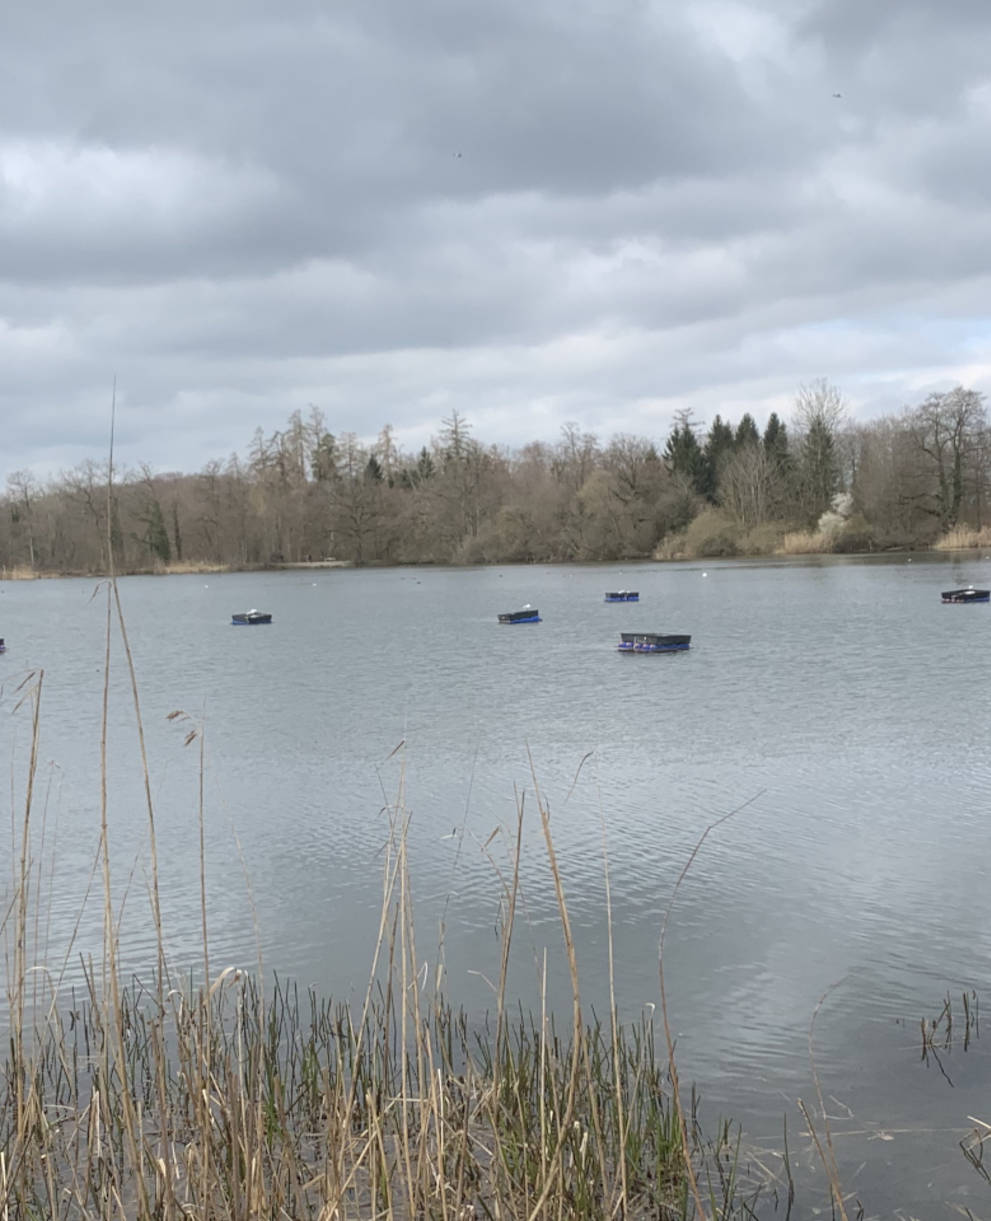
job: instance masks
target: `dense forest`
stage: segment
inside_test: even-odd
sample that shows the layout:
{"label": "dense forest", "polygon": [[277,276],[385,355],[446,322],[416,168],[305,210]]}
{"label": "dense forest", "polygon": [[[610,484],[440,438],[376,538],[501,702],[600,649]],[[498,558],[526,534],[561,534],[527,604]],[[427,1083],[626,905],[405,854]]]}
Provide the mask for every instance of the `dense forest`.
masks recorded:
{"label": "dense forest", "polygon": [[115,472],[109,497],[106,462],[88,461],[43,485],[25,471],[9,475],[0,505],[0,574],[104,572],[109,539],[118,572],[205,565],[241,568],[331,558],[362,564],[612,560],[638,557],[719,556],[795,551],[865,551],[931,544],[984,526],[989,488],[989,430],[982,394],[962,387],[929,397],[898,415],[862,424],[850,421],[837,388],[821,380],[798,391],[789,421],[772,414],[762,427],[748,414],[734,422],[717,416],[705,427],[683,411],[663,440],[619,434],[606,442],[568,423],[555,444],[533,442],[513,451],[484,444],[458,411],[442,422],[434,439],[416,453],[402,453],[388,424],[369,445],[350,433],[335,434],[320,409],[292,413],[283,430],[256,433],[246,454],[211,462],[198,474],[154,473],[149,467]]}

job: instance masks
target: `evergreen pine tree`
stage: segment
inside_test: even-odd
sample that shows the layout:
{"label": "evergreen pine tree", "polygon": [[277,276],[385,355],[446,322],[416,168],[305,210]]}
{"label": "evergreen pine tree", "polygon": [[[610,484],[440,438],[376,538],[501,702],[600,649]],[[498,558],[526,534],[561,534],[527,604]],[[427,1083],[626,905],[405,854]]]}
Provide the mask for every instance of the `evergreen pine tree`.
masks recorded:
{"label": "evergreen pine tree", "polygon": [[827,421],[815,417],[811,422],[802,443],[800,458],[801,483],[811,525],[817,522],[820,516],[831,506],[834,495],[839,487],[839,471],[833,432]]}
{"label": "evergreen pine tree", "polygon": [[665,464],[672,474],[679,474],[686,477],[694,491],[701,495],[705,495],[709,480],[708,463],[696,436],[691,420],[691,413],[686,410],[676,413],[676,423],[667,441],[663,455]]}
{"label": "evergreen pine tree", "polygon": [[762,440],[763,449],[769,468],[771,483],[770,501],[772,512],[781,516],[790,516],[795,508],[795,494],[794,463],[789,447],[787,431],[785,424],[776,413],[772,412],[768,420]]}
{"label": "evergreen pine tree", "polygon": [[707,465],[708,486],[705,494],[709,500],[714,502],[717,498],[720,470],[728,456],[732,454],[734,446],[734,432],[732,427],[717,414],[713,420],[705,441],[704,452]]}
{"label": "evergreen pine tree", "polygon": [[734,447],[738,451],[750,444],[759,444],[760,436],[755,422],[750,413],[745,413],[741,419],[736,431],[734,442]]}
{"label": "evergreen pine tree", "polygon": [[144,540],[150,552],[164,564],[168,564],[171,559],[171,547],[159,500],[155,499],[148,504],[148,515],[146,519],[146,532]]}
{"label": "evergreen pine tree", "polygon": [[843,400],[839,390],[823,378],[801,388],[796,399],[797,417],[804,431],[799,455],[798,468],[803,505],[810,525],[815,525],[822,514],[831,507],[833,497],[840,487],[840,467],[835,441],[837,431],[844,414]]}
{"label": "evergreen pine tree", "polygon": [[771,412],[763,437],[763,446],[768,458],[777,465],[781,467],[787,466],[790,460],[786,427],[775,412]]}

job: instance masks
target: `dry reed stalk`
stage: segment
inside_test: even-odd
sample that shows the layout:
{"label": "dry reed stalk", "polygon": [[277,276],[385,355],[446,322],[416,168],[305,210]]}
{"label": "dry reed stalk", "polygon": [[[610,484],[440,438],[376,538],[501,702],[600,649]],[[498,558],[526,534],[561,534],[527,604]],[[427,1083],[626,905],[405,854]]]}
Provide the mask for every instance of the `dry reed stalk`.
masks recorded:
{"label": "dry reed stalk", "polygon": [[814,1086],[824,1127],[825,1139],[825,1147],[821,1142],[812,1119],[804,1102],[799,1098],[798,1105],[807,1125],[829,1183],[832,1202],[838,1210],[842,1221],[848,1221],[828,1116],[826,1111],[821,1084],[815,1057],[814,1036],[816,1020],[826,999],[839,984],[835,983],[820,998],[811,1017],[808,1036],[809,1057]]}
{"label": "dry reed stalk", "polygon": [[[516,832],[512,848],[510,879],[508,883],[498,865],[488,852],[488,848],[499,831],[492,832],[482,849],[491,863],[502,890],[505,910],[500,929],[500,953],[499,974],[495,992],[496,1016],[496,1033],[490,1087],[487,1093],[487,1109],[490,1117],[494,1162],[508,1170],[507,1154],[503,1144],[499,1110],[501,1106],[505,1087],[504,1074],[504,1063],[513,1057],[508,1041],[505,1004],[511,948],[520,891],[520,868],[525,800],[525,793],[514,790],[516,812]],[[525,1123],[525,1112],[518,1088],[518,1076],[514,1074],[510,1082],[521,1123]]]}
{"label": "dry reed stalk", "polygon": [[[199,1028],[199,1062],[202,1066],[201,1086],[196,1091],[196,1112],[198,1129],[203,1135],[201,1155],[198,1159],[200,1199],[205,1202],[210,1194],[211,1144],[209,1137],[211,1126],[210,1094],[207,1087],[212,1082],[213,1000],[215,985],[211,985],[207,906],[205,835],[205,732],[201,725],[198,736],[199,754],[197,809],[201,918],[204,982],[207,989],[206,1004],[198,1006]],[[192,739],[186,738],[187,746]]]}
{"label": "dry reed stalk", "polygon": [[[106,535],[108,583],[105,633],[103,693],[101,715],[100,766],[100,808],[104,893],[104,943],[103,968],[104,990],[109,981],[115,1040],[112,1054],[108,1043],[102,1065],[105,1082],[109,1085],[114,1071],[119,1071],[122,1080],[126,1080],[126,1048],[121,1009],[117,963],[117,930],[113,918],[108,823],[108,740],[112,611],[111,601],[116,583],[115,579],[112,529],[113,511],[112,495],[116,401],[116,382],[115,378],[111,408],[111,427],[107,484],[107,530]],[[149,1204],[142,1168],[142,1159],[138,1151],[133,1099],[126,1088],[122,1094],[125,1135],[130,1162],[137,1172],[137,1186],[142,1209],[147,1213]],[[108,1114],[107,1126],[113,1128]],[[106,1100],[106,1087],[101,1097]]]}
{"label": "dry reed stalk", "polygon": [[680,1094],[680,1086],[676,1063],[674,1042],[669,1020],[663,960],[666,934],[672,909],[678,893],[707,837],[711,833],[757,800],[762,794],[762,790],[757,794],[706,826],[693,848],[677,878],[668,904],[663,915],[658,941],[658,969],[662,1019],[667,1049],[672,1087],[673,1104],[676,1111],[680,1132],[684,1169],[689,1187],[700,1218],[705,1218],[705,1211],[700,1194],[688,1137],[688,1129]]}
{"label": "dry reed stalk", "polygon": [[[573,1031],[572,1064],[568,1082],[564,1112],[559,1121],[557,1142],[552,1157],[555,1175],[559,1177],[563,1174],[561,1159],[564,1142],[573,1118],[582,1040],[582,1018],[577,960],[568,911],[550,829],[549,812],[540,791],[532,755],[528,749],[528,758],[549,865],[551,871],[568,962],[572,991]],[[528,1221],[535,1221],[551,1191],[553,1182],[551,1175],[547,1174],[537,1200],[530,1211]]]}
{"label": "dry reed stalk", "polygon": [[[133,702],[135,726],[137,732],[148,829],[151,872],[150,886],[153,924],[155,929],[157,955],[156,998],[160,1009],[164,1013],[166,998],[172,991],[166,959],[160,897],[158,853],[154,806],[151,790],[150,772],[135,664],[129,641],[116,574],[113,569],[112,546],[109,550],[110,560],[110,580],[118,628],[126,660]],[[169,1127],[170,1111],[166,1075],[166,1055],[164,1047],[160,1047],[156,1056],[158,1099],[160,1123],[159,1151],[155,1164],[163,1163],[172,1142]],[[108,488],[112,472],[112,466],[108,474]],[[164,1184],[167,1189],[170,1182],[165,1178]],[[139,1146],[143,1155],[144,1143]],[[156,1026],[156,1034],[162,1029]]]}
{"label": "dry reed stalk", "polygon": [[[390,914],[400,866],[396,851],[396,819],[390,815],[389,833],[385,848],[385,860],[383,868],[383,890],[378,929],[359,1022],[354,1033],[353,1056],[357,1062],[363,1053],[371,1010],[374,986],[383,951],[387,946],[389,967],[387,975],[390,990],[393,974],[392,967],[394,959],[394,935],[390,930]],[[324,1170],[330,1217],[340,1208],[344,1192],[351,1176],[345,1176],[344,1163],[346,1143],[342,1140],[335,1148],[335,1157],[325,1156]],[[337,1116],[339,1126],[347,1133],[351,1130],[360,1075],[353,1072],[343,1106]],[[381,1133],[377,1133],[377,1142],[385,1165],[385,1143]],[[331,1131],[328,1127],[325,1148],[329,1151],[332,1145]],[[390,1011],[391,989],[387,994],[386,1011]],[[403,746],[402,742],[389,755],[390,760]],[[388,1061],[386,1057],[382,1072],[388,1076]],[[328,1126],[331,1118],[328,1110]]]}
{"label": "dry reed stalk", "polygon": [[[13,996],[9,998],[12,1027],[11,1042],[12,1068],[15,1075],[15,1123],[17,1135],[15,1150],[22,1156],[26,1153],[30,1122],[30,1101],[33,1096],[33,1078],[25,1051],[23,1036],[25,1016],[25,983],[27,976],[30,876],[30,849],[34,793],[38,762],[41,691],[44,674],[40,671],[36,683],[32,683],[17,705],[29,698],[31,706],[31,736],[26,788],[20,834],[20,848],[13,889],[16,907],[14,937],[13,979],[14,983]],[[24,1092],[27,1081],[32,1082]]]}
{"label": "dry reed stalk", "polygon": [[[412,929],[407,925],[408,882],[406,851],[408,828],[408,819],[404,819],[399,845],[398,861],[399,869],[399,898],[397,909],[398,933],[400,941],[401,997],[400,1020],[400,1096],[399,1100],[401,1133],[400,1149],[405,1175],[404,1185],[411,1216],[416,1214],[417,1196],[411,1158],[409,1121],[412,1101],[407,1092],[409,1068],[408,1064],[410,1001],[410,987],[415,988],[416,972],[416,963],[409,964],[409,939],[412,935]],[[408,972],[412,964],[412,983]]]}
{"label": "dry reed stalk", "polygon": [[[605,820],[600,808],[600,824],[602,836],[603,871],[606,907],[610,1035],[610,1048],[612,1057],[617,1125],[617,1140],[620,1151],[624,1151],[626,1144],[626,1117],[623,1097],[619,1042],[619,1024],[615,985],[615,966],[613,920],[610,873]],[[625,1216],[628,1209],[629,1189],[625,1155],[618,1159],[619,1193],[615,1203],[610,1210],[610,1215]]]}

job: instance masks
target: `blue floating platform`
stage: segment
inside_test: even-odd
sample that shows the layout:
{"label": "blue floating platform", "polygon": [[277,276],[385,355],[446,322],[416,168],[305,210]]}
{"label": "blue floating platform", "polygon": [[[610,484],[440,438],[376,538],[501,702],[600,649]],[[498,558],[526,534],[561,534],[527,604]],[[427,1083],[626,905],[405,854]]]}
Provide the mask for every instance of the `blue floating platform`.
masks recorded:
{"label": "blue floating platform", "polygon": [[988,603],[991,599],[991,590],[977,589],[971,586],[963,589],[943,591],[940,598],[944,604],[961,604]]}
{"label": "blue floating platform", "polygon": [[625,653],[669,653],[689,650],[692,637],[686,634],[632,633],[622,633],[618,651]]}
{"label": "blue floating platform", "polygon": [[503,624],[538,623],[542,621],[541,620],[538,609],[527,606],[519,611],[503,613],[498,615],[498,623]]}
{"label": "blue floating platform", "polygon": [[232,618],[232,625],[238,626],[247,625],[254,625],[271,624],[273,614],[252,609],[246,612],[233,613]]}

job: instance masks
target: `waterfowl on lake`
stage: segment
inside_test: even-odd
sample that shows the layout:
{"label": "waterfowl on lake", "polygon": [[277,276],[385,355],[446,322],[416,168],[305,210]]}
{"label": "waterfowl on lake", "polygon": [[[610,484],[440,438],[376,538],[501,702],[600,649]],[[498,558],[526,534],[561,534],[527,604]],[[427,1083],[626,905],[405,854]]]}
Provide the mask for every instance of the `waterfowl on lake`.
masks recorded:
{"label": "waterfowl on lake", "polygon": [[3,638],[0,638],[0,653],[6,652],[6,646]]}
{"label": "waterfowl on lake", "polygon": [[528,604],[523,609],[514,612],[502,613],[498,615],[498,622],[504,624],[528,623],[541,622],[539,611]]}
{"label": "waterfowl on lake", "polygon": [[966,588],[941,592],[942,603],[949,604],[988,603],[991,599],[991,591],[982,589],[975,589],[972,584]]}
{"label": "waterfowl on lake", "polygon": [[621,640],[617,651],[636,653],[665,653],[688,650],[690,646],[691,634],[627,633],[621,633]]}
{"label": "waterfowl on lake", "polygon": [[635,602],[639,600],[639,591],[621,590],[619,591],[607,591],[605,595],[605,600],[607,603],[614,602]]}
{"label": "waterfowl on lake", "polygon": [[246,612],[233,613],[232,618],[232,625],[240,625],[270,624],[272,621],[272,614],[259,611],[256,609],[252,609]]}

